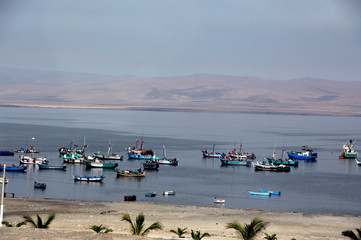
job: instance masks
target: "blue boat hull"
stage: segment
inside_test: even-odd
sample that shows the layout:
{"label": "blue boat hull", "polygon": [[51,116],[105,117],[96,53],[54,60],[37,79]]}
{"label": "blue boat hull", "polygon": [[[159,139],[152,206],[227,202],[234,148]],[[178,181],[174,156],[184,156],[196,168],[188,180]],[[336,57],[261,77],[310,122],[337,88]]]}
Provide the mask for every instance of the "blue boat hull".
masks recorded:
{"label": "blue boat hull", "polygon": [[273,191],[259,190],[261,193],[270,193],[272,195],[281,195],[281,192],[279,191]]}
{"label": "blue boat hull", "polygon": [[302,160],[316,160],[317,156],[317,153],[311,153],[311,155],[310,156],[298,155],[302,152],[287,152],[287,153],[289,157],[289,158],[293,159]]}
{"label": "blue boat hull", "polygon": [[267,192],[257,192],[249,191],[248,190],[249,194],[253,195],[264,196],[271,196],[271,193]]}
{"label": "blue boat hull", "polygon": [[127,153],[128,159],[144,160],[149,160],[153,159],[153,156],[149,155],[139,155],[135,154]]}
{"label": "blue boat hull", "polygon": [[267,157],[268,162],[270,163],[277,164],[275,165],[281,164],[291,166],[298,166],[299,162],[296,160],[285,160],[279,159],[277,160],[270,157]]}
{"label": "blue boat hull", "polygon": [[[27,168],[27,166],[13,166],[9,165],[11,166],[6,166],[6,171],[25,171]],[[4,167],[2,164],[0,167],[0,170],[3,170],[4,168]]]}
{"label": "blue boat hull", "polygon": [[220,159],[222,165],[226,165],[239,166],[249,166],[251,165],[251,161],[246,161],[248,160],[243,161],[231,160]]}

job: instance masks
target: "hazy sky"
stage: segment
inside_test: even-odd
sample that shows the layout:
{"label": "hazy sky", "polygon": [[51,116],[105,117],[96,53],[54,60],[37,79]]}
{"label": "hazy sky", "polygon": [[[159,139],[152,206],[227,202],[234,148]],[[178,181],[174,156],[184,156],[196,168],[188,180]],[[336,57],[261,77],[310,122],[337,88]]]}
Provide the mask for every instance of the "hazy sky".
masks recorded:
{"label": "hazy sky", "polygon": [[209,73],[277,78],[315,77],[336,80],[361,81],[361,0],[314,0],[310,1],[292,0],[236,0],[232,1],[222,0],[143,0],[103,0],[0,0],[0,67],[8,67],[79,72],[119,75],[128,74],[148,77],[159,76],[185,75],[197,73]]}

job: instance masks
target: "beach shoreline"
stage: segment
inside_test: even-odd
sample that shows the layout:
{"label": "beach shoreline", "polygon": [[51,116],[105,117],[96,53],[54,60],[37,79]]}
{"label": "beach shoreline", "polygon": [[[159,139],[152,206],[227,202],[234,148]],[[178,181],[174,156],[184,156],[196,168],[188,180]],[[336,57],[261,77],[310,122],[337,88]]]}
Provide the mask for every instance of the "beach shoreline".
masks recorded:
{"label": "beach shoreline", "polygon": [[[158,221],[162,224],[164,229],[159,231],[151,231],[146,239],[171,239],[177,236],[169,231],[179,228],[187,228],[188,232],[192,230],[210,233],[211,236],[203,239],[237,239],[236,231],[225,228],[226,223],[236,220],[242,224],[249,223],[256,217],[270,223],[265,232],[269,234],[277,233],[278,239],[289,239],[294,238],[298,240],[307,239],[345,239],[340,233],[345,230],[353,230],[361,226],[361,216],[322,214],[304,214],[297,212],[277,212],[252,209],[234,209],[219,207],[207,207],[159,204],[150,202],[106,202],[52,199],[10,198],[4,198],[4,220],[13,223],[22,222],[24,214],[34,217],[38,214],[44,219],[51,213],[55,213],[56,217],[48,229],[34,229],[29,225],[18,228],[12,228],[3,226],[0,230],[3,239],[62,239],[66,238],[77,239],[139,239],[130,234],[128,222],[121,221],[122,214],[129,213],[133,221],[139,213],[145,214],[145,226],[148,227],[151,223]],[[102,224],[114,230],[111,234],[96,234],[89,226]],[[262,232],[257,239],[261,239],[265,236]],[[190,234],[186,233],[185,237],[190,239]]]}

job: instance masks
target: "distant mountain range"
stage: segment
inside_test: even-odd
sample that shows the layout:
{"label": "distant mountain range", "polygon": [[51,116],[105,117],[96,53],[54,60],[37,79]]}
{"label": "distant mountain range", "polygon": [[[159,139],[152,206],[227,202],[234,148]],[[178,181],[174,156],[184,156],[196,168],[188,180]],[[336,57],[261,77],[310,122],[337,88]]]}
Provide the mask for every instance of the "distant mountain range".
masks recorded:
{"label": "distant mountain range", "polygon": [[335,81],[312,78],[286,79],[271,79],[210,74],[199,74],[184,76],[149,78],[130,76],[121,76],[101,75],[82,73],[60,72],[51,72],[31,70],[0,68],[0,82],[1,86],[0,105],[5,106],[87,108],[123,109],[146,110],[183,111],[199,111],[245,113],[296,114],[351,116],[361,116],[361,82]]}

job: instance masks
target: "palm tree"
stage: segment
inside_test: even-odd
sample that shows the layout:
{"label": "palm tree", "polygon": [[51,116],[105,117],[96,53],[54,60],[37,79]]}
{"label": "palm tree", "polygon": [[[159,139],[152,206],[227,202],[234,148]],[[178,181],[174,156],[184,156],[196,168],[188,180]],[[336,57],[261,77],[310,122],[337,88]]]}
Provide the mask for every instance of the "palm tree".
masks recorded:
{"label": "palm tree", "polygon": [[179,238],[184,238],[183,234],[187,233],[187,228],[183,228],[183,229],[178,227],[177,230],[173,230],[173,229],[169,231],[176,234],[177,234]]}
{"label": "palm tree", "polygon": [[351,238],[349,239],[357,240],[361,240],[361,228],[356,228],[357,235],[351,230],[347,230],[342,232],[342,235]]}
{"label": "palm tree", "polygon": [[45,229],[49,228],[50,223],[55,219],[55,213],[51,213],[53,214],[49,214],[46,220],[43,222],[40,216],[37,213],[37,222],[36,222],[29,216],[23,216],[23,217],[25,220],[25,222],[29,222],[30,223],[36,228],[45,228]]}
{"label": "palm tree", "polygon": [[122,217],[122,221],[124,221],[129,222],[129,223],[131,226],[131,231],[133,235],[144,236],[148,234],[150,230],[161,230],[163,229],[162,225],[158,222],[155,222],[143,231],[145,218],[143,214],[144,213],[140,213],[136,218],[135,222],[133,223],[131,219],[129,214],[124,214]]}
{"label": "palm tree", "polygon": [[[10,222],[4,221],[1,223],[3,224],[7,227],[15,227],[13,226],[15,225],[8,223]],[[28,223],[25,221],[24,221],[17,223],[15,226],[16,227],[22,227],[20,226],[25,225]]]}
{"label": "palm tree", "polygon": [[210,236],[207,232],[202,234],[201,235],[200,231],[196,231],[196,232],[195,234],[193,230],[191,230],[191,235],[192,239],[197,240],[201,240],[202,238],[207,236],[210,237]]}
{"label": "palm tree", "polygon": [[269,240],[277,240],[278,238],[277,239],[276,234],[268,235],[270,234],[265,233],[265,235],[264,239]]}
{"label": "palm tree", "polygon": [[[93,230],[97,233],[108,233],[114,231],[111,229],[107,228],[101,224],[102,225],[94,225],[89,228]],[[101,231],[106,230],[103,232]]]}
{"label": "palm tree", "polygon": [[237,221],[230,222],[226,224],[226,229],[235,229],[239,234],[242,239],[246,240],[250,240],[254,239],[257,234],[266,228],[269,223],[262,220],[258,218],[254,218],[251,222],[250,224],[246,224],[243,226]]}

